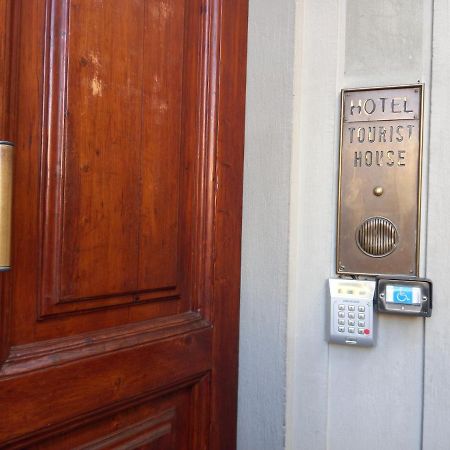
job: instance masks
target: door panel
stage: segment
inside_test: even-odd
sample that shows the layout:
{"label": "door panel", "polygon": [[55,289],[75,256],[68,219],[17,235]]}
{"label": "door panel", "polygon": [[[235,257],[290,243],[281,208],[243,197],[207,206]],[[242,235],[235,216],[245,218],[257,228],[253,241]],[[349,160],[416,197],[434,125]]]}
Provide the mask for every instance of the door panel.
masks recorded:
{"label": "door panel", "polygon": [[[37,449],[91,449],[145,449],[168,450],[189,449],[189,425],[190,405],[196,389],[188,386],[180,389],[175,393],[162,394],[160,398],[142,398],[129,403],[117,406],[111,411],[103,411],[94,417],[85,417],[73,423],[63,432],[51,437],[42,436],[41,440],[35,443]],[[19,445],[28,445],[23,442]]]}
{"label": "door panel", "polygon": [[[15,382],[5,383],[0,397],[9,414],[5,414],[0,424],[0,438],[41,427],[68,420],[75,414],[85,414],[98,406],[125,400],[131,397],[138,396],[143,392],[156,390],[160,387],[178,383],[197,374],[204,374],[209,370],[210,336],[208,330],[203,329],[183,336],[154,341],[150,340],[142,344],[124,348],[110,353],[100,352],[95,355],[79,355],[75,358],[56,363],[60,355],[55,352],[47,355],[46,363],[37,364],[25,371],[16,366],[17,374],[12,378]],[[20,408],[15,407],[20,399]],[[9,376],[8,370],[3,376]]]}
{"label": "door panel", "polygon": [[4,138],[16,142],[13,230],[13,271],[1,275],[2,363],[0,369],[0,447],[10,448],[66,448],[233,449],[235,432],[243,126],[247,6],[245,1],[193,0],[0,0],[5,19],[0,28],[0,55],[8,69],[0,80],[9,100],[0,102],[0,110],[8,111],[0,125]]}
{"label": "door panel", "polygon": [[[192,253],[189,236],[179,236],[190,229],[183,220],[193,221],[195,217],[183,210],[187,202],[185,197],[195,191],[195,179],[181,176],[181,163],[195,156],[186,154],[197,149],[184,146],[182,140],[183,73],[198,73],[199,60],[184,65],[185,0],[122,2],[119,8],[116,0],[97,2],[85,0],[47,0],[44,34],[46,50],[42,71],[44,75],[44,103],[41,165],[46,170],[41,174],[40,200],[42,219],[42,257],[40,315],[44,316],[128,304],[133,305],[164,300],[177,301],[179,310],[189,308],[189,293],[181,291],[179,275],[182,269],[189,284],[188,262],[185,258]],[[189,42],[201,41],[202,17],[196,14]],[[174,313],[174,306],[170,305],[161,312]]]}
{"label": "door panel", "polygon": [[[46,131],[56,129],[53,142],[48,140],[46,159],[50,162],[49,171],[53,176],[46,191],[50,193],[47,211],[50,228],[56,232],[47,237],[60,243],[60,260],[54,275],[60,278],[60,298],[64,302],[89,298],[121,296],[132,301],[134,292],[163,296],[167,290],[176,292],[178,278],[177,263],[177,244],[180,165],[184,30],[184,0],[171,0],[167,2],[123,2],[118,9],[116,0],[100,2],[51,0],[48,4],[51,14],[47,21],[48,55],[43,68],[49,75]],[[60,54],[62,59],[57,66],[50,65]],[[56,284],[50,275],[47,282],[51,287]],[[52,16],[59,16],[57,24],[51,21]],[[59,86],[62,90],[67,86],[63,95],[58,95]],[[47,242],[44,249],[57,247]],[[101,263],[106,270],[96,270]],[[52,110],[57,113],[51,117],[48,113]],[[50,225],[56,216],[60,220]]]}

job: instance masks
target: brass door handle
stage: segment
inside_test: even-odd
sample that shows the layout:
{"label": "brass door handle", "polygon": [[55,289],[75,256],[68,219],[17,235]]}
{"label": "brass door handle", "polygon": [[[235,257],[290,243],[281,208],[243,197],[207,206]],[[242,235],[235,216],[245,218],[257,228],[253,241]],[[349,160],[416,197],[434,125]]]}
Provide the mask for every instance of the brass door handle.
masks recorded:
{"label": "brass door handle", "polygon": [[14,144],[8,141],[0,141],[0,271],[6,271],[11,269],[11,230],[12,208],[13,173]]}

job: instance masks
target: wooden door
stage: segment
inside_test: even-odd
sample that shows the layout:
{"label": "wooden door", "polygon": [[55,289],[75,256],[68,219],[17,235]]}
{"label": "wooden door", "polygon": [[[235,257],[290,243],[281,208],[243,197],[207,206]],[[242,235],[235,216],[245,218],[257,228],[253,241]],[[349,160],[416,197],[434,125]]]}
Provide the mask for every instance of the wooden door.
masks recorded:
{"label": "wooden door", "polygon": [[0,448],[107,449],[234,449],[235,440],[241,205],[247,14],[247,0],[0,0],[0,58],[1,62],[0,138],[16,142],[13,220],[13,270],[1,275]]}

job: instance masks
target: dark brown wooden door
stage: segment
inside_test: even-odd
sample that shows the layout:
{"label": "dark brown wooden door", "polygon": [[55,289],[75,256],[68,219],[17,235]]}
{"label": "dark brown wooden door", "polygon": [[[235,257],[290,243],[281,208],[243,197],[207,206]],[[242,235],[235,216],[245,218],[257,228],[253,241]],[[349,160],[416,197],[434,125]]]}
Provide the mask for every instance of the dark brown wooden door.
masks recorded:
{"label": "dark brown wooden door", "polygon": [[232,450],[235,446],[237,352],[243,136],[247,13],[247,0],[0,0],[0,58],[1,62],[0,138],[16,142],[13,224],[13,271],[1,275],[0,448],[203,450],[210,449]]}

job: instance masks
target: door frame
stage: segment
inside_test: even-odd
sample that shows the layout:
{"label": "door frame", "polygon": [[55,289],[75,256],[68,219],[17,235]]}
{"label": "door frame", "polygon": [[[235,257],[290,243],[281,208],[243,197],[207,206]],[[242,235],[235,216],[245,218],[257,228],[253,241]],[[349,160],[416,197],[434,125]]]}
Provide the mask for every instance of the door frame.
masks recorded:
{"label": "door frame", "polygon": [[214,324],[213,341],[213,365],[212,374],[213,382],[210,449],[231,449],[236,447],[239,320],[241,242],[242,212],[242,195],[246,76],[248,7],[248,0],[215,0],[217,10],[213,15],[216,25],[212,27],[219,37],[211,40],[218,43],[213,59],[217,59],[218,74],[216,80],[215,101],[217,105],[217,116],[214,121],[215,128],[210,139],[211,145],[215,147],[215,199],[213,248],[214,256],[213,303],[215,310],[212,315]]}

